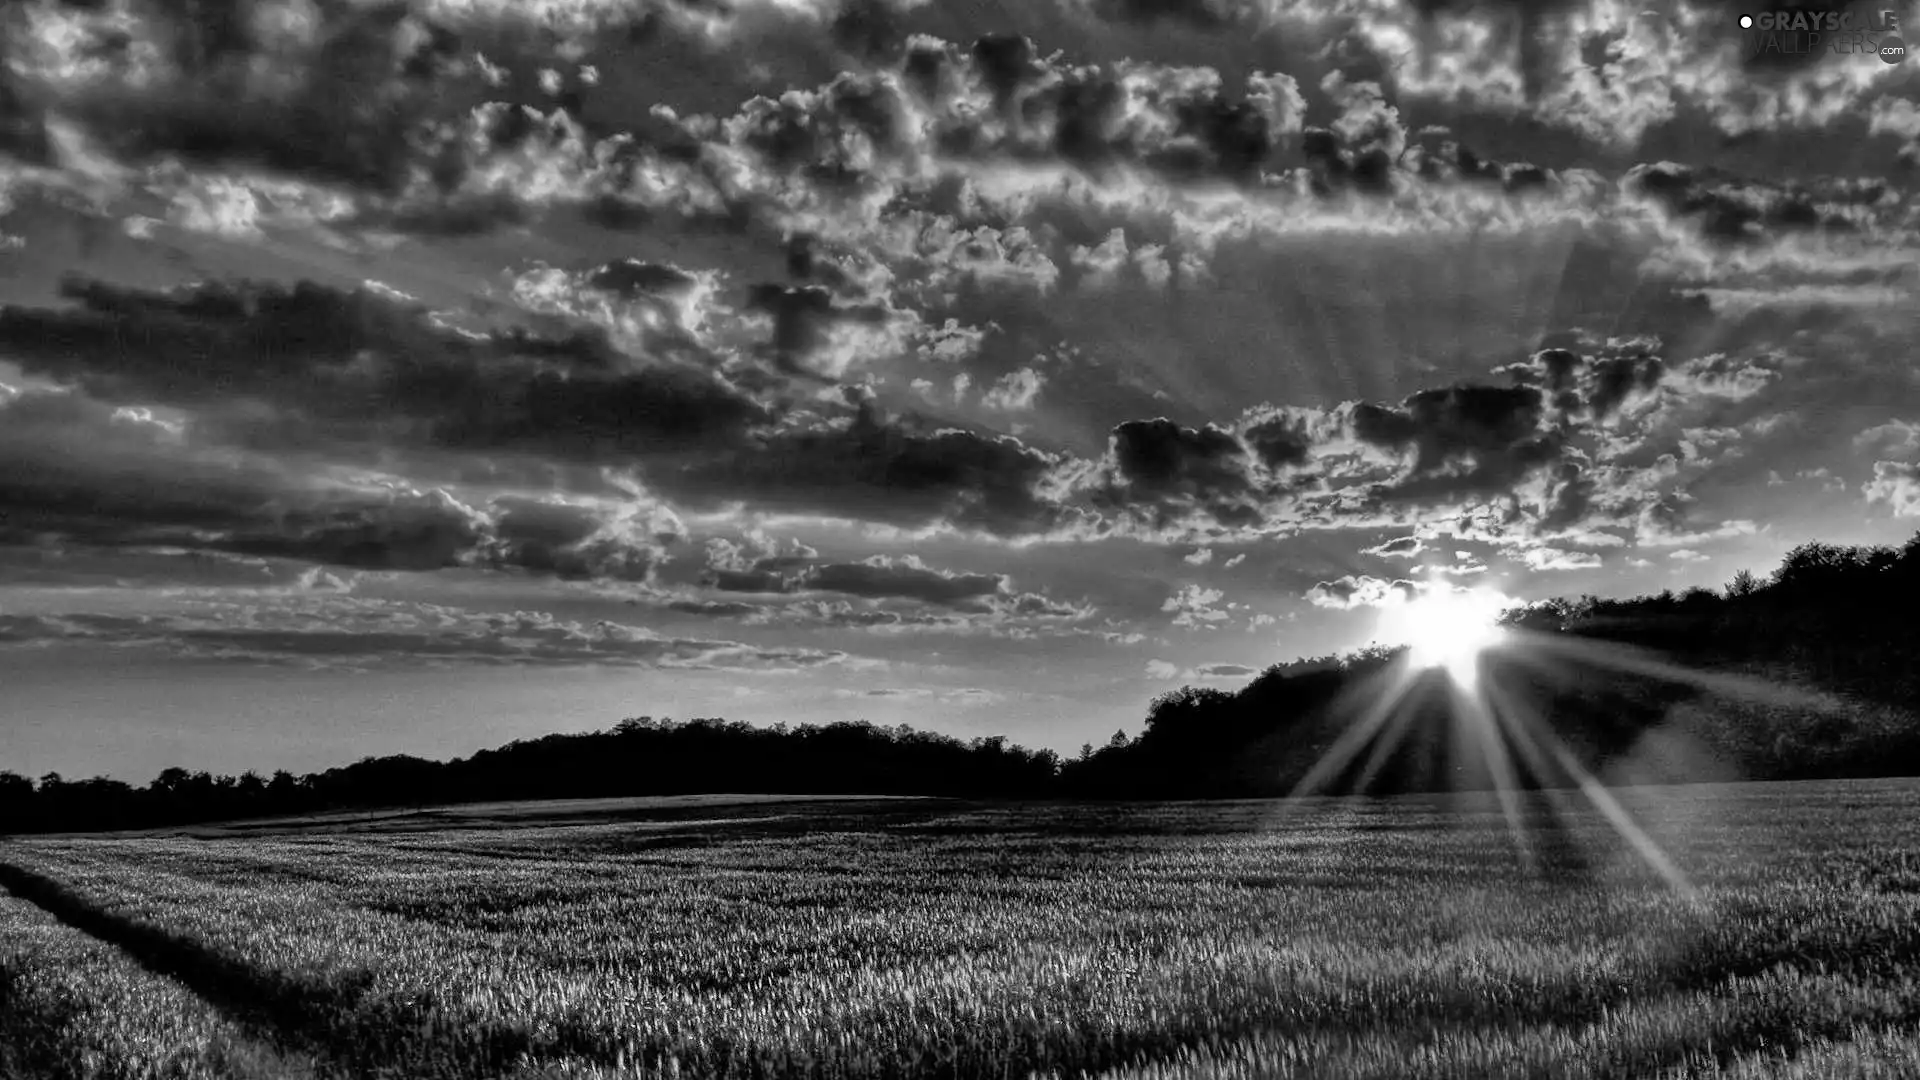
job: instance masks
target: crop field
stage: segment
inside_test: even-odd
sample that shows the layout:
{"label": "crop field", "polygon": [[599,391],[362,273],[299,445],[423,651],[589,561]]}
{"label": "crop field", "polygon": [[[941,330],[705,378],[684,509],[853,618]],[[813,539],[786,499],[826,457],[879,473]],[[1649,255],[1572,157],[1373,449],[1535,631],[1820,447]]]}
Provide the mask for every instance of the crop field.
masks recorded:
{"label": "crop field", "polygon": [[414,1078],[817,1077],[1920,1077],[1920,784],[1878,781],[1632,790],[1621,799],[1687,879],[1669,882],[1599,813],[1530,814],[1530,863],[1517,856],[1502,812],[1488,801],[1369,800],[1112,807],[810,802],[700,806],[697,813],[551,824],[529,817],[397,832],[334,827],[256,836],[14,839],[0,851],[0,1076],[25,1078],[374,1077]]}

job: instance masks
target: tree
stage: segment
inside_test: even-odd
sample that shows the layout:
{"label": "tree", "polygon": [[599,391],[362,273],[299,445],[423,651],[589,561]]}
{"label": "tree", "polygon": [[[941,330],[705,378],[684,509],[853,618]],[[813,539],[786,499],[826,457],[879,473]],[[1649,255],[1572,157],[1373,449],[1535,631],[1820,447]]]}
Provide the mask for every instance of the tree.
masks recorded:
{"label": "tree", "polygon": [[150,790],[173,796],[179,795],[186,789],[192,778],[188,770],[179,766],[173,766],[162,770],[150,784]]}
{"label": "tree", "polygon": [[1750,570],[1742,569],[1736,573],[1726,587],[1726,596],[1731,599],[1741,599],[1753,596],[1759,592],[1761,587],[1757,578]]}

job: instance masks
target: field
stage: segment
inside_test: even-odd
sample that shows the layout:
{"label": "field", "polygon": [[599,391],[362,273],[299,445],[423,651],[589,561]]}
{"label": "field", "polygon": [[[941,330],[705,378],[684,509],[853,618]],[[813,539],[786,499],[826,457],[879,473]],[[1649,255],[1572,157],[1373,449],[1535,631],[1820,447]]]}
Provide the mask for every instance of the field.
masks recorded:
{"label": "field", "polygon": [[16,839],[0,852],[0,1077],[35,1077],[909,1077],[1920,1077],[1920,786],[1906,781],[1639,789],[1621,797],[1688,877],[1683,888],[1662,880],[1598,814],[1534,820],[1532,869],[1517,860],[1500,811],[1485,801],[1344,801],[1114,807],[982,806],[920,801],[703,803],[569,808],[563,821],[519,811],[431,817],[404,831],[351,821],[292,823],[256,834]]}

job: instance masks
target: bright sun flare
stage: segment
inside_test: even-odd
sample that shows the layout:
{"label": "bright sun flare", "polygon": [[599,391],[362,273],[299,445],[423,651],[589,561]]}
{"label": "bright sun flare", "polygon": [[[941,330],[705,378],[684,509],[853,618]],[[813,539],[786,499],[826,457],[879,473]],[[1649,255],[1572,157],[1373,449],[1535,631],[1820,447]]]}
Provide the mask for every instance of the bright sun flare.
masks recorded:
{"label": "bright sun flare", "polygon": [[1408,645],[1410,660],[1416,668],[1444,668],[1458,684],[1469,686],[1473,684],[1479,655],[1502,636],[1497,621],[1502,604],[1499,595],[1480,590],[1456,591],[1437,588],[1388,609],[1382,622],[1385,639]]}

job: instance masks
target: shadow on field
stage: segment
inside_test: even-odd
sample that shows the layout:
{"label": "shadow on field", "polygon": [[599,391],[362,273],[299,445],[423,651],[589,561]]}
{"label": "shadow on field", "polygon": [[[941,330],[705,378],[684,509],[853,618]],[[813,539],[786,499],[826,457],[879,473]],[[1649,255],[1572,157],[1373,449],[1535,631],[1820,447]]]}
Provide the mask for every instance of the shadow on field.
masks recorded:
{"label": "shadow on field", "polygon": [[[178,981],[248,1032],[249,1036],[280,1050],[312,1055],[325,1077],[373,1076],[444,1077],[494,1075],[506,1071],[530,1051],[553,1049],[537,1045],[528,1034],[500,1025],[471,1025],[452,1032],[431,1012],[430,1003],[370,1003],[366,998],[372,973],[324,985],[273,977],[183,936],[99,909],[52,878],[0,862],[0,886],[49,912],[65,924],[120,948],[151,973]],[[43,1023],[58,1023],[59,1017],[41,1017]],[[46,1075],[71,1075],[57,1070]]]}

